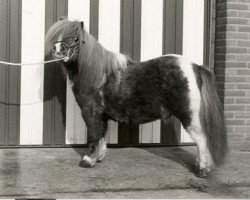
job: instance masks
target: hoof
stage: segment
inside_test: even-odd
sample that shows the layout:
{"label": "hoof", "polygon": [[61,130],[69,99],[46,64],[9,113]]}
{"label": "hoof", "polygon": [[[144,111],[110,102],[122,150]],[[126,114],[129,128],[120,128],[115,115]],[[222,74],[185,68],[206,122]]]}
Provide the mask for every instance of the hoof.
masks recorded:
{"label": "hoof", "polygon": [[79,166],[82,167],[89,168],[94,167],[95,164],[97,160],[96,159],[92,159],[92,158],[86,155],[85,155],[81,161],[80,160]]}
{"label": "hoof", "polygon": [[200,171],[199,169],[196,175],[198,178],[204,178],[208,177],[210,172],[208,170],[204,169],[200,169]]}
{"label": "hoof", "polygon": [[211,169],[209,168],[201,168],[198,163],[195,163],[193,167],[193,170],[192,170],[197,177],[200,178],[205,178],[209,176]]}

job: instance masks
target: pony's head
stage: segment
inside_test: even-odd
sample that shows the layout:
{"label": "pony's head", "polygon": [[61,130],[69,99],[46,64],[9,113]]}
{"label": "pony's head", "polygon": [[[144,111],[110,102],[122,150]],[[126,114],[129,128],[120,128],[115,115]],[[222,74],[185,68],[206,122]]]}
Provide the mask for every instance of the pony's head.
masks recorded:
{"label": "pony's head", "polygon": [[84,38],[83,40],[84,34],[84,26],[83,22],[76,21],[62,20],[54,24],[48,31],[45,38],[45,55],[54,58],[58,59],[59,58],[67,58],[63,61],[66,62],[76,62],[78,58],[79,49],[81,48],[82,43],[84,43]]}
{"label": "pony's head", "polygon": [[78,81],[81,85],[82,90],[86,91],[90,91],[94,89],[99,88],[104,83],[106,79],[111,73],[118,74],[120,69],[124,69],[126,65],[127,61],[126,56],[112,52],[107,50],[92,36],[85,31],[83,23],[78,21],[61,20],[55,23],[48,31],[46,35],[45,42],[45,57],[60,58],[68,57],[68,59],[64,59],[63,63],[64,69],[66,69],[69,79],[75,83]]}

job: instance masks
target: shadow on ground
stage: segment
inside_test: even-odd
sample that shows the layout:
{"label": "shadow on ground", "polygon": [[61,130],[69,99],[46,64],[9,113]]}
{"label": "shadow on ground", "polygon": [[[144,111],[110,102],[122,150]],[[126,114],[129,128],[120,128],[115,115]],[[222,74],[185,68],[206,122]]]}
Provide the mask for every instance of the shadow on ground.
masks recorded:
{"label": "shadow on ground", "polygon": [[191,146],[187,148],[183,147],[178,147],[160,148],[143,148],[147,151],[153,154],[169,160],[171,160],[185,167],[186,168],[195,175],[197,173],[197,169],[195,165],[196,157],[196,153],[195,151],[196,147],[193,147]]}
{"label": "shadow on ground", "polygon": [[[237,170],[233,167],[228,165],[232,163],[232,159],[236,158],[234,154],[242,155],[246,154],[250,156],[249,152],[250,146],[245,145],[244,143],[243,148],[237,144],[236,145],[230,144],[234,152],[230,151],[228,161],[225,165],[213,170],[209,177],[202,179],[190,179],[189,186],[203,193],[207,193],[212,194],[212,196],[220,197],[225,198],[236,197],[243,197],[244,195],[243,193],[250,188],[249,176],[238,176],[234,176],[235,180],[231,181],[223,180],[229,177],[233,177],[230,171],[234,169],[236,173],[240,171]],[[168,148],[145,148],[145,150],[153,154],[161,157],[165,159],[171,160],[181,165],[186,168],[195,175],[197,173],[197,169],[194,164],[196,160],[196,147],[170,147]],[[250,165],[250,159],[246,159],[244,163],[239,163],[239,168]],[[240,195],[239,190],[243,190]],[[250,191],[247,196],[250,197]],[[250,167],[246,171],[250,171]],[[245,179],[249,179],[246,182]],[[241,157],[239,155],[238,159]]]}

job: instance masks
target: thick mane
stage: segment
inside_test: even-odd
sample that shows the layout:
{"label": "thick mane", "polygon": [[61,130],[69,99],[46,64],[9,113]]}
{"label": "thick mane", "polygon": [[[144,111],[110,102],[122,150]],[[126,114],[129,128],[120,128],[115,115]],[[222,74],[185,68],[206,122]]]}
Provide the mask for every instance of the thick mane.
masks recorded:
{"label": "thick mane", "polygon": [[78,59],[79,73],[83,86],[86,90],[99,88],[105,81],[107,77],[112,73],[115,75],[119,76],[120,70],[125,70],[127,63],[127,59],[124,55],[106,50],[94,37],[90,35],[84,30],[84,35],[83,33],[85,44],[81,45]]}
{"label": "thick mane", "polygon": [[81,28],[79,21],[62,20],[57,22],[51,27],[46,35],[45,44],[45,54],[51,54],[51,50],[53,45],[58,41],[59,37],[63,40],[68,39],[66,38],[75,37],[78,33],[80,41],[85,41],[80,43],[77,65],[78,73],[72,79],[73,83],[77,83],[87,92],[91,90],[99,88],[105,81],[106,79],[111,73],[119,77],[120,75],[120,71],[126,69],[127,62],[127,58],[122,54],[109,51],[102,46],[95,38],[86,32],[86,30]]}

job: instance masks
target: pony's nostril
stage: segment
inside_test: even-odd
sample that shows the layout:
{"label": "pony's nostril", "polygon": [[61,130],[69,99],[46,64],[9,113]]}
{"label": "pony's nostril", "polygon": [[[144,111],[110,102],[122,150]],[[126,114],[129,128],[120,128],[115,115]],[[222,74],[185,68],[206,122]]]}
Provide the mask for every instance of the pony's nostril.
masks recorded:
{"label": "pony's nostril", "polygon": [[53,45],[52,50],[54,52],[56,52],[56,45]]}
{"label": "pony's nostril", "polygon": [[66,48],[63,44],[61,47],[61,51],[64,52],[66,52]]}

